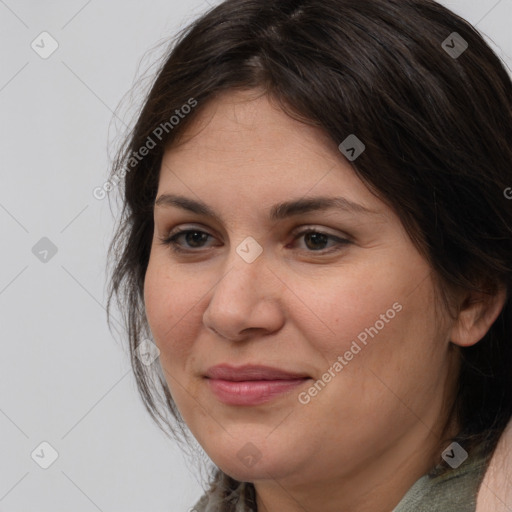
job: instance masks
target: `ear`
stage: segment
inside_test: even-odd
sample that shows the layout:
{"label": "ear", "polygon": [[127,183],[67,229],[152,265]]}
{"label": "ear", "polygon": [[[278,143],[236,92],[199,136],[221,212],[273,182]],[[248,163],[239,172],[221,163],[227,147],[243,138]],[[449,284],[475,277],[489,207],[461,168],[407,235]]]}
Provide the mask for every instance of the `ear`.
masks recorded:
{"label": "ear", "polygon": [[455,322],[452,327],[450,341],[455,344],[464,347],[472,346],[482,339],[488,331],[501,312],[505,304],[507,296],[506,288],[502,286],[495,294],[491,294],[471,291],[466,293],[462,301],[460,309]]}

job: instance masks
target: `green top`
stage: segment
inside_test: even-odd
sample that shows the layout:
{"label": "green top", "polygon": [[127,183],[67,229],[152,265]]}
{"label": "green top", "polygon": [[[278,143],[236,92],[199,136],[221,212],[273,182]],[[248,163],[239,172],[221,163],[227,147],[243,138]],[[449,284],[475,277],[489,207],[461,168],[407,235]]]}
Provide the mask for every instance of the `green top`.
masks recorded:
{"label": "green top", "polygon": [[[454,449],[442,453],[448,453],[445,460],[452,460],[453,468],[443,463],[439,464],[415,482],[392,512],[475,512],[478,491],[490,460],[490,453],[481,445],[471,452],[473,453],[461,463],[459,462],[465,453],[457,444]],[[226,492],[219,487],[208,495],[203,495],[190,512],[257,512],[256,507],[252,508],[245,505],[245,496],[254,496],[254,486],[249,483],[241,483],[234,491]],[[226,499],[232,504],[226,504]]]}
{"label": "green top", "polygon": [[[447,467],[441,464],[437,465],[433,470],[416,481],[392,512],[475,512],[478,492],[490,460],[490,455],[481,444],[459,467],[443,469]],[[452,450],[450,455],[454,455]]]}

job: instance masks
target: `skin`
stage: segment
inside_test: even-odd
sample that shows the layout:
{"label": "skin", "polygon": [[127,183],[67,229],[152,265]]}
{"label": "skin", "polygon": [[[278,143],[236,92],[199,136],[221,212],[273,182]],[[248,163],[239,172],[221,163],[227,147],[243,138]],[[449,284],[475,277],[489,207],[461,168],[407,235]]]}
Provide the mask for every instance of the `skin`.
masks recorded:
{"label": "skin", "polygon": [[[358,179],[349,162],[320,129],[300,123],[283,113],[268,97],[254,91],[228,92],[207,104],[179,144],[165,151],[157,194],[177,194],[206,203],[217,214],[216,218],[165,205],[154,207],[155,230],[144,288],[146,313],[170,391],[185,422],[213,461],[235,480],[254,482],[260,512],[314,512],[389,511],[397,504],[412,484],[436,463],[447,444],[442,436],[457,432],[454,422],[447,423],[458,367],[456,346],[477,343],[500,312],[502,301],[472,301],[453,319],[437,301],[438,294],[429,265],[414,247],[397,216]],[[208,368],[221,363],[265,365],[307,374],[312,378],[299,387],[259,406],[236,406],[220,403],[203,377]],[[311,388],[365,329],[373,325],[397,302],[403,307],[308,404],[300,404],[298,394]],[[372,215],[338,209],[310,212],[272,222],[268,216],[275,203],[319,196],[342,196],[373,211]],[[201,239],[181,237],[178,243],[186,252],[176,253],[160,241],[174,228],[198,230],[211,235]],[[249,264],[235,250],[250,235],[264,251]],[[351,242],[339,245],[335,239],[311,239],[299,233],[308,227]],[[250,467],[236,454],[250,442],[260,459]]]}
{"label": "skin", "polygon": [[478,496],[476,512],[512,512],[512,421],[510,421],[498,444],[482,483]]}

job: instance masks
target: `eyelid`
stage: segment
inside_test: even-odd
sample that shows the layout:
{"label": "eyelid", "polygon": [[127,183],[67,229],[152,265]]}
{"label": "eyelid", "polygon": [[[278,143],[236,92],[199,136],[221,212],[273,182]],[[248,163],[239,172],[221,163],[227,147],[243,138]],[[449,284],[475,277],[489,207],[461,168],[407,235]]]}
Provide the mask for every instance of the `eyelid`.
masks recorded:
{"label": "eyelid", "polygon": [[216,246],[209,246],[197,249],[191,248],[183,247],[176,241],[178,237],[194,231],[200,232],[212,238],[216,238],[205,230],[192,227],[184,227],[180,226],[168,231],[167,230],[163,236],[158,236],[158,239],[161,245],[168,248],[176,253],[187,254],[198,254]]}
{"label": "eyelid", "polygon": [[180,224],[170,229],[164,229],[164,238],[168,238],[174,236],[172,235],[179,234],[184,232],[193,231],[199,231],[209,235],[215,238],[219,238],[219,237],[215,230],[209,227],[199,224]]}
{"label": "eyelid", "polygon": [[[311,231],[333,237],[342,240],[353,241],[351,236],[344,232],[340,233],[334,233],[327,230],[330,229],[313,224],[308,225],[299,225],[290,232],[291,236],[295,236],[306,233]],[[179,224],[173,228],[165,231],[164,238],[168,238],[176,234],[188,231],[193,231],[195,230],[203,232],[213,237],[218,238],[218,234],[214,234],[215,230],[200,224]],[[209,231],[214,231],[213,233]]]}
{"label": "eyelid", "polygon": [[[299,239],[306,235],[311,233],[318,234],[325,236],[334,242],[334,246],[329,248],[318,250],[299,249],[300,252],[304,252],[312,256],[327,256],[330,254],[340,252],[353,243],[350,236],[343,234],[339,235],[328,232],[325,228],[314,225],[302,225],[291,231],[292,240],[284,246],[288,248],[292,245]],[[179,254],[198,255],[216,247],[216,245],[210,245],[205,247],[193,248],[184,247],[176,241],[181,236],[191,232],[199,232],[211,238],[217,238],[202,227],[190,226],[180,224],[166,232],[165,236],[158,237],[161,244],[168,247],[174,252]]]}
{"label": "eyelid", "polygon": [[292,230],[291,234],[294,236],[299,234],[303,234],[309,231],[317,232],[331,237],[340,239],[344,239],[352,241],[351,236],[344,232],[340,232],[334,233],[328,228],[314,224],[309,225],[302,225]]}

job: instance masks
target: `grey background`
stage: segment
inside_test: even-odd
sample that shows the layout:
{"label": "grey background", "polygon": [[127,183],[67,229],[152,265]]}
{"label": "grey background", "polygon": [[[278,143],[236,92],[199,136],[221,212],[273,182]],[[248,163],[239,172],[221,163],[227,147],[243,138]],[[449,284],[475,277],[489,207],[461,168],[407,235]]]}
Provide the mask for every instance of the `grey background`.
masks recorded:
{"label": "grey background", "polygon": [[[105,260],[114,220],[107,200],[93,198],[92,190],[107,179],[109,156],[124,125],[129,123],[142,98],[140,90],[117,111],[121,98],[166,48],[160,44],[215,2],[158,0],[152,1],[56,0],[52,1],[0,0],[0,225],[1,229],[0,302],[1,353],[0,360],[0,512],[75,512],[187,511],[201,494],[200,474],[174,443],[167,440],[149,418],[140,401],[130,369],[126,345],[111,336],[105,321]],[[456,0],[441,2],[478,26],[507,65],[512,69],[512,0]],[[30,46],[43,30],[49,32],[60,46],[48,59],[42,59]],[[30,455],[36,448],[41,460],[51,452],[37,447],[46,440],[60,455],[48,469],[42,469]],[[45,248],[35,245],[45,236],[57,247],[57,254],[48,253],[46,263],[34,255]]]}

